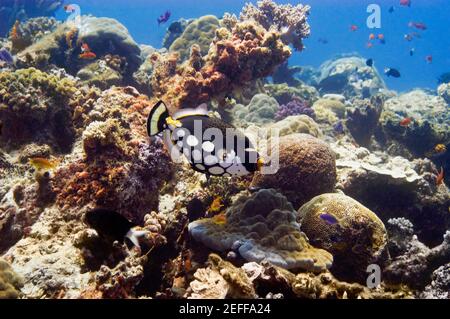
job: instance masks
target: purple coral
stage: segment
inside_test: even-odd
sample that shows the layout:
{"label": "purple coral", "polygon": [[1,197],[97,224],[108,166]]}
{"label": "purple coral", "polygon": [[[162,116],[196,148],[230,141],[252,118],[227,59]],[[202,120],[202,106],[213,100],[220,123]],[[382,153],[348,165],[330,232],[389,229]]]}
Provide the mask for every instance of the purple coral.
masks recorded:
{"label": "purple coral", "polygon": [[281,105],[275,115],[275,120],[279,121],[287,117],[297,115],[301,115],[303,114],[308,116],[312,118],[315,118],[315,113],[314,111],[306,101],[296,98],[286,104]]}
{"label": "purple coral", "polygon": [[274,27],[280,32],[282,33],[282,39],[285,44],[291,44],[297,51],[301,51],[304,48],[302,40],[310,35],[310,27],[307,22],[307,18],[311,7],[300,4],[294,6],[290,4],[280,5],[271,0],[263,0],[257,2],[257,7],[250,3],[247,3],[240,15],[240,21],[250,20],[254,20],[264,27],[267,31]]}

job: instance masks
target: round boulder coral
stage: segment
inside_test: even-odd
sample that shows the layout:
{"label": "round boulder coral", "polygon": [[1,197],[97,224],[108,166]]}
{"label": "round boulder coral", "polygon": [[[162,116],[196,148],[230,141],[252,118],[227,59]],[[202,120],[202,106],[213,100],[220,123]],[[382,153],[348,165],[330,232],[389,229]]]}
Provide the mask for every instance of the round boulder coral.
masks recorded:
{"label": "round boulder coral", "polygon": [[335,263],[331,270],[337,277],[343,280],[355,280],[363,282],[367,276],[366,269],[369,264],[380,262],[385,255],[387,240],[387,233],[384,225],[377,215],[355,200],[343,194],[324,194],[314,198],[299,209],[299,217],[301,221],[301,229],[308,237],[313,245],[329,251],[335,257]]}
{"label": "round boulder coral", "polygon": [[258,189],[265,188],[273,188],[278,190],[288,198],[291,203],[297,208],[315,196],[332,191],[336,182],[336,169],[335,154],[326,143],[312,136],[305,134],[292,134],[280,138],[278,147],[273,148],[271,153],[272,161],[279,160],[279,168],[277,172],[271,175],[259,173],[255,174],[252,184],[253,187]]}

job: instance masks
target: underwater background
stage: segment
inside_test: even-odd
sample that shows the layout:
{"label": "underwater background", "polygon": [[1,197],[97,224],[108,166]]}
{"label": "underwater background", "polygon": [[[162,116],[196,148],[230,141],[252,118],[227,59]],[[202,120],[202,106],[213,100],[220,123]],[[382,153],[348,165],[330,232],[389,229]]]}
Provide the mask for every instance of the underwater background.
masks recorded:
{"label": "underwater background", "polygon": [[[450,2],[446,0],[333,1],[329,0],[279,1],[146,0],[124,1],[0,0],[0,299],[128,299],[450,299],[450,39],[449,35]],[[382,26],[369,29],[367,19],[372,13]],[[375,4],[375,13],[366,10]]]}
{"label": "underwater background", "polygon": [[[378,68],[382,70],[386,67],[393,67],[402,71],[402,79],[384,79],[390,88],[403,91],[418,87],[433,89],[439,76],[450,69],[450,40],[448,28],[448,21],[450,17],[450,2],[445,0],[415,0],[410,8],[401,7],[396,0],[345,0],[341,1],[327,0],[310,0],[301,2],[312,6],[309,22],[312,30],[311,35],[305,42],[307,49],[300,53],[294,53],[290,60],[290,64],[310,65],[316,67],[337,54],[356,52],[366,57],[374,59]],[[186,0],[181,4],[176,0],[137,0],[130,2],[115,0],[108,1],[107,5],[101,0],[82,0],[77,2],[82,8],[82,13],[115,18],[122,22],[129,30],[137,42],[159,47],[165,34],[165,26],[158,27],[154,22],[160,14],[169,9],[172,14],[171,22],[182,18],[191,18],[211,14],[221,17],[225,12],[238,14],[247,0],[213,0]],[[377,4],[381,6],[382,27],[378,29],[368,29],[365,21],[369,15],[366,10],[369,4]],[[422,21],[429,27],[420,39],[410,42],[405,41],[404,36],[413,30],[407,26],[410,21]],[[383,33],[386,38],[386,44],[367,49],[369,33]],[[57,12],[57,17],[63,19],[67,16],[63,9]],[[428,55],[433,55],[433,64],[428,64],[424,58]],[[360,26],[358,32],[350,32],[350,25]],[[416,51],[412,58],[409,53],[413,47]],[[320,43],[319,38],[328,40],[327,44]],[[389,7],[395,6],[394,13],[389,13]],[[295,2],[283,0],[279,3],[295,3]]]}

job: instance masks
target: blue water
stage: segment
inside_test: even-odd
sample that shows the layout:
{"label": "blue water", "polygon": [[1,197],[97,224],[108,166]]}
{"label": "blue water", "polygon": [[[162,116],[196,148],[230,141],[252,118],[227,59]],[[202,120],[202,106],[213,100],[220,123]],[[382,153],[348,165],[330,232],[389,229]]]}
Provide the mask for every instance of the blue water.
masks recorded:
{"label": "blue water", "polygon": [[[290,64],[319,66],[324,61],[338,54],[356,52],[365,57],[374,59],[375,65],[381,72],[386,67],[396,67],[403,76],[399,79],[385,78],[388,87],[395,90],[404,91],[419,87],[435,89],[437,84],[437,77],[442,73],[450,71],[450,0],[412,0],[411,8],[399,6],[399,0],[315,0],[293,1],[278,0],[277,3],[309,4],[312,8],[309,20],[312,32],[310,38],[305,41],[306,48],[303,52],[293,54]],[[115,18],[126,26],[137,42],[160,48],[168,24],[159,27],[156,21],[157,17],[168,9],[172,12],[171,22],[181,18],[193,18],[208,14],[212,14],[220,17],[226,12],[239,13],[246,1],[240,0],[113,0],[79,0],[73,2],[81,5],[82,13]],[[382,9],[382,29],[369,29],[366,25],[366,20],[369,15],[366,11],[368,5],[373,3],[380,5]],[[367,48],[369,33],[384,34],[386,41],[384,45],[374,41],[374,48]],[[415,30],[408,27],[409,21],[422,22],[429,28],[425,31]],[[404,35],[413,31],[419,32],[422,37],[409,42],[404,39]],[[432,54],[433,61],[430,65],[424,58]],[[358,30],[354,32],[349,31],[352,24],[358,26]],[[328,44],[323,44],[318,41],[321,37],[328,40]],[[62,10],[57,17],[62,19],[67,15]],[[396,8],[392,14],[387,11],[392,5]],[[415,48],[415,54],[411,57],[409,53],[411,48]]]}

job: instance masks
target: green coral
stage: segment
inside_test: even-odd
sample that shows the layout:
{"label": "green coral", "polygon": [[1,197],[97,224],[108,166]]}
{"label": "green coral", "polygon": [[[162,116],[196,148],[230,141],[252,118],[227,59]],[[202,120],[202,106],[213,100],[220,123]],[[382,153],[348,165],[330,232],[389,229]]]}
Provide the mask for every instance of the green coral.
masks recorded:
{"label": "green coral", "polygon": [[0,121],[2,125],[2,131],[0,137],[0,145],[18,146],[26,142],[40,140],[47,142],[50,140],[55,142],[55,146],[62,148],[68,147],[73,141],[74,132],[71,121],[72,111],[68,105],[71,97],[77,90],[76,84],[73,80],[46,73],[33,68],[2,72],[0,76]]}
{"label": "green coral", "polygon": [[258,94],[253,97],[248,106],[238,105],[235,106],[234,113],[235,121],[240,124],[245,125],[250,123],[257,124],[266,124],[274,122],[275,115],[279,108],[278,102],[273,98],[265,94]]}
{"label": "green coral", "polygon": [[208,54],[209,47],[215,36],[216,31],[220,26],[220,21],[216,17],[211,15],[207,15],[199,18],[188,25],[182,35],[174,41],[170,47],[169,51],[175,51],[179,52],[181,61],[183,61],[189,58],[192,45],[196,44],[200,46],[202,56]]}
{"label": "green coral", "polygon": [[345,105],[341,102],[337,100],[329,99],[320,99],[314,103],[313,108],[315,112],[317,120],[320,122],[325,122],[334,125],[339,119],[343,119],[346,113],[346,109]]}
{"label": "green coral", "polygon": [[23,279],[14,272],[11,267],[4,259],[0,258],[0,299],[15,299],[20,297],[20,290],[23,285]]}

